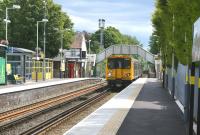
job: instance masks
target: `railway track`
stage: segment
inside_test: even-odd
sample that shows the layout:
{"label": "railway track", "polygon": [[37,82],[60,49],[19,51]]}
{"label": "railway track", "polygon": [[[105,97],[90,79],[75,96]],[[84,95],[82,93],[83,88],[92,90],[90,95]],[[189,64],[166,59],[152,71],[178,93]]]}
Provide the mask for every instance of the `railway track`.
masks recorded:
{"label": "railway track", "polygon": [[98,89],[106,86],[106,84],[104,81],[103,83],[99,83],[95,85],[72,92],[56,97],[43,101],[26,106],[22,107],[9,111],[5,112],[0,114],[0,122],[4,124],[1,124],[0,127],[0,131],[5,129],[16,124],[31,118],[45,112],[50,111],[50,110],[60,106],[63,104],[65,104],[75,98],[79,97],[79,96],[88,94]]}
{"label": "railway track", "polygon": [[97,95],[91,98],[90,98],[83,102],[73,107],[62,113],[55,116],[56,117],[51,118],[44,122],[20,134],[21,135],[36,135],[45,131],[56,125],[62,121],[73,116],[74,115],[78,113],[89,106],[90,105],[94,103],[95,103],[100,100],[108,94],[107,91],[110,89],[107,89]]}

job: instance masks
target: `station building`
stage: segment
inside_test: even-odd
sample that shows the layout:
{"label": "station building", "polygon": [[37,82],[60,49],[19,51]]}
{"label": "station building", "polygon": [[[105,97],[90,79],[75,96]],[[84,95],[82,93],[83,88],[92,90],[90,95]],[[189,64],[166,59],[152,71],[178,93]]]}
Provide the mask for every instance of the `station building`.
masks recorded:
{"label": "station building", "polygon": [[57,77],[75,78],[86,77],[87,61],[87,53],[86,42],[85,38],[84,33],[80,32],[77,32],[73,41],[71,45],[70,44],[70,49],[64,49],[63,51],[63,55],[64,63],[65,63],[64,67],[65,68],[61,67],[61,58],[60,54],[52,60],[54,60],[54,77],[59,78]]}

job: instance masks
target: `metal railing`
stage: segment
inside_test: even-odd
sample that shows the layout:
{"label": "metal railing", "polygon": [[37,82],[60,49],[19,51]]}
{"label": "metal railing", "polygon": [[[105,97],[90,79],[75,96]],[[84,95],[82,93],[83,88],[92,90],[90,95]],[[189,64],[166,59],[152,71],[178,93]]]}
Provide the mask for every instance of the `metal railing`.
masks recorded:
{"label": "metal railing", "polygon": [[154,55],[151,53],[147,51],[140,46],[136,45],[127,45],[122,44],[118,45],[113,45],[107,48],[98,54],[97,55],[96,59],[96,63],[98,63],[102,61],[108,57],[114,54],[123,54],[132,55],[136,54],[140,56],[145,60],[153,64],[155,63]]}

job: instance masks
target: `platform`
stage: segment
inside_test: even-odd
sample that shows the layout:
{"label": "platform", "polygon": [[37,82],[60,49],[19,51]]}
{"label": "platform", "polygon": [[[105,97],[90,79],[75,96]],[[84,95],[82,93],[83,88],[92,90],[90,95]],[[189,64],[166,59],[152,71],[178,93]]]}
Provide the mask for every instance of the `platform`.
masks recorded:
{"label": "platform", "polygon": [[52,98],[65,94],[75,91],[82,88],[91,86],[101,82],[103,80],[99,78],[72,78],[70,79],[56,79],[44,81],[28,83],[17,85],[7,86],[3,87],[3,85],[0,89],[0,113],[14,109],[28,105],[32,104]]}
{"label": "platform", "polygon": [[186,131],[185,127],[184,122],[181,117],[181,112],[176,103],[172,99],[167,91],[161,87],[161,83],[156,79],[148,79],[142,78],[137,80],[130,85],[121,92],[106,103],[90,115],[69,130],[63,135],[116,135],[114,134],[121,135],[186,135]]}
{"label": "platform", "polygon": [[39,88],[44,87],[56,85],[67,83],[79,81],[88,79],[90,78],[66,78],[68,79],[64,78],[66,79],[54,79],[43,81],[36,82],[34,81],[26,83],[20,84],[10,85],[0,86],[0,94],[4,94],[14,92],[22,91],[26,90]]}

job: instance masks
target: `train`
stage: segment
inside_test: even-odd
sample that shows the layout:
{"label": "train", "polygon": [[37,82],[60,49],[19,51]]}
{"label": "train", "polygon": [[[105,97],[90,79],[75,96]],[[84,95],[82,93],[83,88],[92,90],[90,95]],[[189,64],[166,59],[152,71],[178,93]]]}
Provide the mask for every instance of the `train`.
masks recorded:
{"label": "train", "polygon": [[132,57],[133,56],[127,55],[111,55],[111,56],[107,58],[106,63],[106,71],[105,76],[109,86],[117,87],[124,86],[128,85],[129,84],[134,80],[142,76],[142,67],[141,63],[138,63],[140,62]]}

